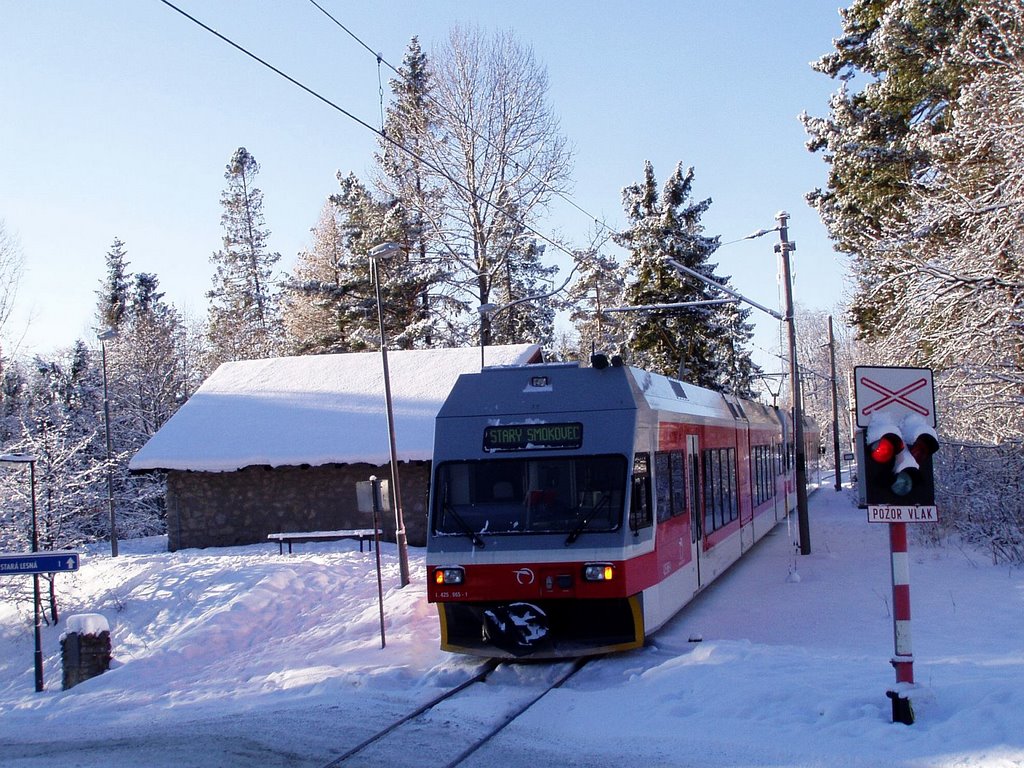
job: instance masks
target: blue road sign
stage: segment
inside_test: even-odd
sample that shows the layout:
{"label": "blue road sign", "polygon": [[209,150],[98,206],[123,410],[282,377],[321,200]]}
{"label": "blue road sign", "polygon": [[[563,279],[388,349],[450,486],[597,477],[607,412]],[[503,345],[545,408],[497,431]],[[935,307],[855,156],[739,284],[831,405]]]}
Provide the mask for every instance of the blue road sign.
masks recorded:
{"label": "blue road sign", "polygon": [[0,554],[0,576],[26,574],[35,574],[77,571],[79,566],[80,553],[71,551],[51,551],[22,554]]}

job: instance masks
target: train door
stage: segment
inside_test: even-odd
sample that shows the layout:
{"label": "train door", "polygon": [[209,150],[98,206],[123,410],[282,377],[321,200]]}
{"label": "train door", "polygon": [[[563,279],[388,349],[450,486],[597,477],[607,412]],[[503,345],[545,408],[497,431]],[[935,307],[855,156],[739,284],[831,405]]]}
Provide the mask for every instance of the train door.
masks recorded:
{"label": "train door", "polygon": [[698,590],[702,587],[701,568],[701,554],[703,550],[703,523],[704,515],[702,507],[703,494],[701,490],[702,475],[700,463],[699,439],[697,435],[687,435],[686,462],[689,475],[687,486],[691,525],[691,553],[696,573],[696,586]]}

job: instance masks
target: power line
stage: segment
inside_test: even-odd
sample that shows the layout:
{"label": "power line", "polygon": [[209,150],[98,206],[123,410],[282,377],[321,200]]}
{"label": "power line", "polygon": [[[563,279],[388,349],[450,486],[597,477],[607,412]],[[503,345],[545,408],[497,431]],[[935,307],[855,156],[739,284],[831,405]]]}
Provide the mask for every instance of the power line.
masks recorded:
{"label": "power line", "polygon": [[[564,192],[556,189],[545,180],[533,173],[530,169],[523,166],[513,157],[507,154],[498,146],[487,137],[469,127],[470,131],[475,138],[479,139],[508,160],[518,170],[528,175],[555,195],[586,216],[602,229],[614,233],[613,229],[578,204]],[[345,32],[357,43],[377,59],[378,66],[382,63],[390,69],[398,77],[407,82],[405,75],[398,69],[386,60],[380,52],[374,52],[372,48],[315,0],[308,1]],[[426,94],[426,98],[436,106],[444,109],[445,105]]]}
{"label": "power line", "polygon": [[[470,127],[473,136],[485,142],[489,147],[508,159],[514,166],[545,186],[548,190],[593,221],[601,229],[614,234],[615,230],[578,204],[569,196],[553,187],[545,180],[537,176],[529,169],[524,167],[513,158],[505,153],[487,137],[478,133]],[[316,0],[309,0],[310,3],[355,41],[360,46],[376,58],[378,65],[383,64],[398,77],[407,82],[407,78],[402,72],[383,57],[382,53],[374,51],[368,44],[327,10]],[[761,229],[745,236],[728,241],[719,243],[719,247],[757,238],[778,231],[778,227]],[[426,98],[437,106],[443,109],[444,105],[426,93]]]}
{"label": "power line", "polygon": [[384,135],[372,126],[337,104],[289,75],[188,13],[167,0],[160,0],[162,3],[245,55],[251,58],[323,103],[352,120],[361,126],[379,135]]}
{"label": "power line", "polygon": [[379,63],[383,63],[393,71],[401,76],[397,69],[387,62],[380,53],[373,50],[362,40],[322,6],[314,0],[310,0],[311,3],[334,23],[343,30],[356,42],[376,58]]}
{"label": "power line", "polygon": [[[572,258],[574,265],[569,278],[577,271],[578,265],[574,254],[571,250],[535,228],[500,206],[495,204],[453,177],[445,170],[394,140],[383,131],[378,129],[278,68],[167,0],[159,0],[165,5],[216,37],[299,88],[323,103],[356,123],[445,178],[455,186],[486,205],[490,205],[507,217],[512,222]],[[568,278],[562,286],[568,285]]]}

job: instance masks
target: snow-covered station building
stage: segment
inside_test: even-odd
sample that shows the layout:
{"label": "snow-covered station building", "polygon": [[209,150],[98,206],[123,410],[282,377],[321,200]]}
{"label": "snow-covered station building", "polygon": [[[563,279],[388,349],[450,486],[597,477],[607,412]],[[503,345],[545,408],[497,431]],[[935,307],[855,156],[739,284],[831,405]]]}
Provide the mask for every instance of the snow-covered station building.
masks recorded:
{"label": "snow-covered station building", "polygon": [[[268,533],[368,528],[372,522],[357,510],[356,483],[373,475],[388,479],[390,458],[381,356],[373,352],[238,361],[222,364],[130,461],[132,472],[165,471],[167,479],[166,497],[169,550],[266,542]],[[481,370],[481,348],[389,351],[388,355],[403,514],[410,545],[425,545],[427,500],[435,416],[460,374]],[[520,365],[541,361],[539,345],[486,346],[486,365]],[[382,524],[386,538],[394,540],[395,516],[386,514]]]}

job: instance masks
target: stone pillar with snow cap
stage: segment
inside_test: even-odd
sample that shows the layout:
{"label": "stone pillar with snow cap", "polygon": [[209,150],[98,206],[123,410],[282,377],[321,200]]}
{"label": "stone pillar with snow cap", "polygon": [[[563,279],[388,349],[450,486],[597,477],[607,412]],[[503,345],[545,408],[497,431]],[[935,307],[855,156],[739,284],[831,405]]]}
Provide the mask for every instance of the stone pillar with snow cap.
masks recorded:
{"label": "stone pillar with snow cap", "polygon": [[105,617],[99,614],[80,614],[71,616],[67,620],[67,630],[61,637],[63,672],[62,683],[65,691],[84,681],[103,673],[109,668],[111,659],[111,646],[109,625]]}

